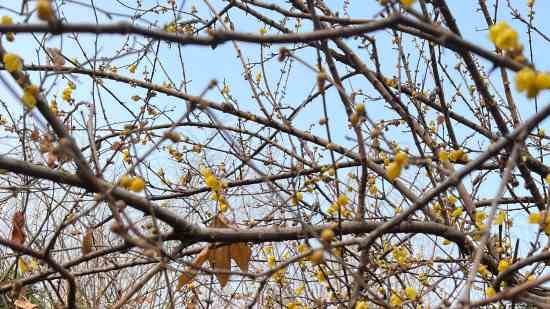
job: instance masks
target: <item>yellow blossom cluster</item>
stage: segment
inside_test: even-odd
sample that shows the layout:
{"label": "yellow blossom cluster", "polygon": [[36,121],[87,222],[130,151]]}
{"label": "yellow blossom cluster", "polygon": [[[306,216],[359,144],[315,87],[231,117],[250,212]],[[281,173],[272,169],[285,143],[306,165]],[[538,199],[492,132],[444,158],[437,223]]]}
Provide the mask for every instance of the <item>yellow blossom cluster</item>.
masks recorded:
{"label": "yellow blossom cluster", "polygon": [[28,85],[24,87],[24,90],[23,95],[21,99],[24,105],[28,110],[32,110],[36,105],[37,101],[35,96],[39,93],[39,89],[37,86],[33,85]]}
{"label": "yellow blossom cluster", "polygon": [[23,67],[23,63],[21,59],[18,55],[10,53],[7,53],[3,55],[3,59],[2,60],[5,67],[8,72],[13,73],[17,71],[20,71]]}
{"label": "yellow blossom cluster", "polygon": [[296,192],[292,197],[292,204],[293,206],[297,206],[303,199],[303,193],[301,192]]}
{"label": "yellow blossom cluster", "polygon": [[474,222],[477,228],[478,227],[480,229],[484,229],[486,226],[487,225],[483,222],[486,220],[487,216],[486,212],[476,211],[474,215]]}
{"label": "yellow blossom cluster", "polygon": [[518,41],[518,33],[513,29],[504,21],[500,21],[492,25],[489,29],[489,36],[491,40],[495,45],[497,47],[504,50],[513,51],[521,51],[523,47]]}
{"label": "yellow blossom cluster", "polygon": [[550,89],[550,74],[545,72],[537,72],[530,67],[526,67],[517,72],[515,77],[515,81],[517,90],[521,92],[526,92],[527,96],[530,98],[536,97],[540,91]]}
{"label": "yellow blossom cluster", "polygon": [[168,147],[167,148],[168,152],[173,159],[179,162],[181,162],[183,159],[183,154],[180,152],[175,148],[171,146],[170,146]]}
{"label": "yellow blossom cluster", "polygon": [[457,162],[466,163],[469,159],[467,153],[462,149],[457,149],[450,151],[450,152],[444,149],[443,149],[439,151],[437,155],[440,162]]}
{"label": "yellow blossom cluster", "polygon": [[[0,24],[5,25],[12,25],[13,23],[12,17],[5,15],[3,16],[2,16],[0,20]],[[15,34],[12,32],[7,32],[6,35],[7,40],[10,42],[14,41],[15,38]]]}
{"label": "yellow blossom cluster", "polygon": [[122,157],[123,161],[128,162],[126,163],[131,163],[131,157],[130,152],[128,148],[126,148],[122,150]]}
{"label": "yellow blossom cluster", "polygon": [[118,184],[122,187],[128,190],[135,192],[140,192],[144,190],[145,188],[145,182],[143,178],[136,176],[132,177],[127,175],[124,175],[119,179]]}
{"label": "yellow blossom cluster", "polygon": [[492,297],[496,295],[496,290],[492,287],[488,287],[486,290],[486,296],[488,297]]}
{"label": "yellow blossom cluster", "polygon": [[531,213],[528,218],[528,223],[533,224],[538,224],[545,234],[550,236],[550,216],[547,216],[545,212],[543,211],[539,212]]}
{"label": "yellow blossom cluster", "polygon": [[72,83],[74,82],[69,81],[69,82],[65,88],[64,89],[62,95],[63,100],[67,102],[71,102],[73,100],[72,96],[72,92],[76,89],[76,84]]}
{"label": "yellow blossom cluster", "polygon": [[410,6],[415,2],[417,1],[415,0],[402,0],[400,1],[402,5],[406,6]]}
{"label": "yellow blossom cluster", "polygon": [[216,177],[209,168],[203,167],[201,170],[201,174],[204,180],[206,185],[210,188],[212,192],[212,196],[211,198],[217,202],[219,211],[223,213],[229,208],[227,201],[223,195],[223,191],[227,186],[227,184]]}
{"label": "yellow blossom cluster", "polygon": [[394,161],[389,164],[386,169],[386,173],[387,177],[391,180],[393,180],[400,176],[401,172],[403,168],[408,162],[408,156],[405,152],[401,151],[399,151],[395,156]]}
{"label": "yellow blossom cluster", "polygon": [[482,278],[487,279],[489,278],[491,274],[488,270],[486,265],[482,264],[480,264],[478,268],[478,273]]}
{"label": "yellow blossom cluster", "polygon": [[293,301],[295,302],[291,302],[287,303],[286,308],[289,309],[307,309],[308,307],[308,306],[303,304],[302,302],[298,301]]}
{"label": "yellow blossom cluster", "polygon": [[504,272],[510,265],[510,261],[506,259],[503,259],[499,261],[497,268],[499,272]]}
{"label": "yellow blossom cluster", "polygon": [[38,0],[36,4],[36,9],[39,19],[46,21],[51,21],[55,19],[54,11],[50,0]]}
{"label": "yellow blossom cluster", "polygon": [[393,257],[396,261],[402,268],[406,268],[408,267],[410,263],[409,254],[408,250],[403,246],[399,246],[399,247],[393,249],[392,251],[392,255]]}
{"label": "yellow blossom cluster", "polygon": [[337,200],[326,210],[329,214],[334,216],[340,213],[342,217],[351,217],[351,213],[347,206],[349,203],[349,199],[346,195],[342,194],[337,198]]}
{"label": "yellow blossom cluster", "polygon": [[321,233],[320,237],[318,238],[322,241],[326,243],[330,243],[335,237],[335,234],[333,230],[331,229],[324,229]]}

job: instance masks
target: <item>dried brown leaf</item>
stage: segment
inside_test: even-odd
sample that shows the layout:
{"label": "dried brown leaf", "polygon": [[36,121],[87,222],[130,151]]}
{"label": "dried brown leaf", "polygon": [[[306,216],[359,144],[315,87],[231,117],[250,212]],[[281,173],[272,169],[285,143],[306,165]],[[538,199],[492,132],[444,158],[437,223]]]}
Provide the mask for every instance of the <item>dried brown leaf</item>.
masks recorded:
{"label": "dried brown leaf", "polygon": [[243,243],[237,243],[230,245],[230,252],[231,258],[235,261],[238,266],[243,272],[247,272],[249,268],[249,264],[252,253],[251,249],[247,244]]}
{"label": "dried brown leaf", "polygon": [[[222,246],[212,250],[211,254],[209,254],[209,261],[213,269],[217,270],[226,271],[230,271],[231,261],[230,246]],[[215,273],[216,276],[221,286],[224,287],[227,283],[229,279],[229,274]]]}
{"label": "dried brown leaf", "polygon": [[60,49],[56,48],[47,48],[48,53],[51,58],[49,60],[50,63],[57,66],[61,66],[65,65],[66,62],[64,58],[61,53]]}
{"label": "dried brown leaf", "polygon": [[202,249],[201,251],[196,257],[194,261],[192,263],[187,269],[184,273],[182,273],[178,279],[177,287],[176,288],[177,290],[181,289],[184,285],[190,282],[194,278],[196,274],[196,270],[193,268],[201,267],[208,258],[210,253],[211,252],[209,247]]}
{"label": "dried brown leaf", "polygon": [[93,232],[92,230],[88,230],[84,235],[82,241],[81,247],[82,255],[86,255],[92,252],[93,240]]}
{"label": "dried brown leaf", "polygon": [[28,309],[33,309],[38,307],[38,305],[34,304],[23,298],[15,300],[14,305],[17,307],[15,308]]}
{"label": "dried brown leaf", "polygon": [[26,239],[26,234],[24,230],[25,222],[25,217],[22,211],[16,211],[13,216],[12,219],[12,227],[11,240],[16,243],[20,245],[23,245]]}

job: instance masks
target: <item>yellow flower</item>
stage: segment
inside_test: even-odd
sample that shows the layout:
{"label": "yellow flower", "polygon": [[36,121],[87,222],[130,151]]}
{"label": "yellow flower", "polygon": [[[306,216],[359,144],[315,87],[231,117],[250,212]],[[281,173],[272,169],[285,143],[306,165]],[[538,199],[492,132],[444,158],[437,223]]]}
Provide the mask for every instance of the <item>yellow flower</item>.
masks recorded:
{"label": "yellow flower", "polygon": [[400,1],[402,5],[407,6],[409,6],[413,4],[416,0],[402,0]]}
{"label": "yellow flower", "polygon": [[21,70],[23,66],[23,64],[21,60],[17,55],[9,53],[5,53],[3,57],[3,62],[5,67],[8,72],[12,73]]}
{"label": "yellow flower", "polygon": [[321,240],[326,242],[330,242],[334,239],[335,235],[332,229],[324,229],[321,233],[320,238]]}
{"label": "yellow flower", "polygon": [[518,36],[517,32],[513,29],[504,21],[500,21],[495,24],[489,28],[489,36],[491,40],[497,47],[501,49],[514,50],[520,50],[521,46],[518,41]]}
{"label": "yellow flower", "polygon": [[215,192],[216,192],[220,191],[222,186],[220,181],[219,181],[217,177],[210,173],[205,178],[205,183],[209,188]]}
{"label": "yellow flower", "polygon": [[497,268],[499,272],[503,272],[504,271],[510,266],[510,262],[507,260],[503,259],[501,260],[500,260]]}
{"label": "yellow flower", "polygon": [[316,271],[315,275],[318,281],[320,282],[324,282],[326,281],[326,277],[324,272],[320,269]]}
{"label": "yellow flower", "polygon": [[438,153],[438,157],[439,161],[444,162],[448,161],[449,159],[449,152],[444,150],[440,150]]}
{"label": "yellow flower", "polygon": [[405,293],[408,299],[410,300],[414,300],[417,296],[417,292],[414,288],[410,287],[408,287],[405,289]]}
{"label": "yellow flower", "polygon": [[274,268],[276,264],[276,260],[274,256],[273,255],[269,255],[271,256],[268,256],[268,261],[267,259],[268,265],[270,268]]}
{"label": "yellow flower", "polygon": [[293,195],[292,200],[292,204],[294,205],[298,205],[303,199],[303,193],[301,192],[297,192]]}
{"label": "yellow flower", "polygon": [[478,272],[480,275],[480,276],[485,278],[489,276],[490,274],[490,272],[488,271],[486,266],[482,264],[480,264],[478,268]]}
{"label": "yellow flower", "polygon": [[504,211],[500,210],[496,217],[494,221],[494,224],[498,225],[502,224],[505,220],[506,216]]}
{"label": "yellow flower", "polygon": [[387,177],[391,180],[393,180],[400,176],[402,168],[402,165],[401,165],[396,162],[391,162],[393,163],[390,163],[386,170]]}
{"label": "yellow flower", "polygon": [[536,87],[536,83],[537,75],[535,71],[529,67],[525,67],[517,73],[515,79],[516,85],[516,89],[521,92],[526,92],[529,98],[535,97],[538,93],[538,88]]}
{"label": "yellow flower", "polygon": [[34,95],[28,92],[24,92],[24,93],[21,99],[25,107],[29,110],[33,109],[36,105],[37,102],[36,99]]}
{"label": "yellow flower", "polygon": [[538,213],[531,213],[528,218],[528,222],[531,224],[540,224],[542,222],[543,218],[543,217],[540,212],[536,212]]}
{"label": "yellow flower", "polygon": [[341,206],[345,206],[349,203],[349,199],[346,195],[342,194],[337,198],[337,203]]}
{"label": "yellow flower", "polygon": [[457,208],[451,213],[451,217],[456,218],[462,215],[463,213],[463,209],[461,208]]}
{"label": "yellow flower", "polygon": [[42,20],[48,21],[52,20],[54,16],[54,12],[50,0],[38,0],[36,6],[37,13],[38,17]]}
{"label": "yellow flower", "polygon": [[395,158],[395,162],[400,165],[402,166],[407,164],[408,158],[408,157],[407,153],[403,152],[404,151],[400,151],[396,154]]}
{"label": "yellow flower", "polygon": [[69,101],[72,99],[72,89],[68,88],[65,88],[62,94],[62,96],[63,100],[68,102]]}
{"label": "yellow flower", "polygon": [[461,161],[467,161],[468,159],[468,157],[464,150],[460,149],[456,150],[452,150],[449,155],[449,160],[454,162]]}
{"label": "yellow flower", "polygon": [[124,188],[129,188],[132,180],[130,176],[126,175],[124,175],[118,180],[118,184]]}
{"label": "yellow flower", "polygon": [[5,15],[1,17],[0,24],[5,25],[9,25],[13,24],[13,21],[11,17],[6,15]]}
{"label": "yellow flower", "polygon": [[539,90],[550,89],[550,73],[542,72],[541,72],[537,74],[535,81],[535,87]]}
{"label": "yellow flower", "polygon": [[136,192],[140,192],[144,190],[145,186],[145,181],[140,177],[133,177],[129,186],[129,189],[132,191]]}
{"label": "yellow flower", "polygon": [[220,202],[218,206],[219,211],[220,213],[224,213],[229,208],[228,204],[224,202]]}
{"label": "yellow flower", "polygon": [[495,44],[498,48],[511,50],[515,50],[519,48],[518,37],[518,35],[516,31],[510,28],[507,28],[502,31],[498,36],[495,42]]}
{"label": "yellow flower", "polygon": [[305,243],[301,244],[297,246],[297,251],[301,254],[305,253],[309,248],[309,246]]}
{"label": "yellow flower", "polygon": [[490,287],[486,289],[486,296],[488,297],[492,297],[496,295],[496,292],[494,288],[492,287]]}
{"label": "yellow flower", "polygon": [[135,73],[136,69],[137,69],[137,65],[135,64],[131,64],[128,69],[130,73]]}
{"label": "yellow flower", "polygon": [[509,27],[507,23],[504,21],[500,21],[496,23],[489,28],[489,34],[490,40],[494,43],[495,43],[500,33]]}
{"label": "yellow flower", "polygon": [[448,197],[448,200],[449,204],[453,205],[457,202],[457,198],[453,195],[452,195]]}
{"label": "yellow flower", "polygon": [[287,309],[300,309],[300,303],[296,302],[297,303],[293,302],[289,302],[286,306]]}
{"label": "yellow flower", "polygon": [[390,298],[390,304],[394,306],[400,306],[402,305],[404,301],[398,295],[394,293],[393,292]]}
{"label": "yellow flower", "polygon": [[364,301],[358,301],[355,306],[355,309],[367,309],[369,308],[367,303]]}
{"label": "yellow flower", "polygon": [[25,273],[29,271],[29,267],[26,261],[23,257],[19,257],[18,260],[18,266],[21,272],[21,273]]}

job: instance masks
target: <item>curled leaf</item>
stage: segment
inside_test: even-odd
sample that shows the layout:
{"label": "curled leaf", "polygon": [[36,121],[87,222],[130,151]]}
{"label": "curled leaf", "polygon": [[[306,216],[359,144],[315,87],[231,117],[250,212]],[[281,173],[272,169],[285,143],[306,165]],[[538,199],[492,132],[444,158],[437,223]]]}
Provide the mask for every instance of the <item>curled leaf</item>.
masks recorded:
{"label": "curled leaf", "polygon": [[250,258],[252,254],[252,250],[251,249],[247,244],[243,243],[237,243],[230,245],[230,253],[231,257],[236,263],[241,270],[241,271],[246,272],[248,271],[249,267]]}
{"label": "curled leaf", "polygon": [[84,235],[82,241],[81,247],[82,255],[86,255],[92,252],[93,238],[93,232],[92,230],[88,230]]}
{"label": "curled leaf", "polygon": [[23,245],[26,239],[26,234],[24,230],[25,222],[25,217],[22,211],[18,211],[16,212],[15,212],[12,218],[12,227],[11,240],[19,245]]}
{"label": "curled leaf", "polygon": [[27,309],[33,309],[38,307],[39,306],[30,302],[24,298],[20,298],[20,299],[15,300],[14,304],[16,308]]}
{"label": "curled leaf", "polygon": [[[218,271],[229,271],[230,269],[231,261],[230,246],[225,245],[211,250],[213,251],[209,256],[209,261],[212,268]],[[224,287],[227,283],[229,279],[229,274],[215,273],[216,276],[221,286]]]}

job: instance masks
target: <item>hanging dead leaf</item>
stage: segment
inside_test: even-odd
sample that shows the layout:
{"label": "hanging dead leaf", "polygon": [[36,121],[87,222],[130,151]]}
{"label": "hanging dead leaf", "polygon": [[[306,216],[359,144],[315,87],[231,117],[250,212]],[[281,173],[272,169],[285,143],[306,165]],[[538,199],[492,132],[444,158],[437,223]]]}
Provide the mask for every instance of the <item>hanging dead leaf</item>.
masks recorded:
{"label": "hanging dead leaf", "polygon": [[82,240],[81,249],[82,255],[86,255],[92,252],[93,240],[93,232],[92,230],[88,230],[84,235]]}
{"label": "hanging dead leaf", "polygon": [[23,298],[15,300],[14,305],[17,307],[15,308],[28,309],[33,309],[38,307],[38,305],[34,304]]}
{"label": "hanging dead leaf", "polygon": [[237,243],[230,245],[230,253],[231,257],[236,263],[241,270],[241,271],[246,272],[248,271],[249,267],[250,258],[252,254],[252,250],[251,249],[247,244],[243,243]]}
{"label": "hanging dead leaf", "polygon": [[[250,247],[244,243],[237,243],[227,246],[223,246],[212,250],[211,256],[209,259],[214,268],[217,268],[221,270],[230,270],[230,259],[233,259],[242,271],[248,271],[250,259],[252,252]],[[212,221],[209,227],[220,228],[233,228],[227,219],[223,215],[219,214]],[[222,275],[221,278],[226,282],[222,284],[223,287],[229,278],[229,275]],[[217,276],[221,284],[223,280],[220,280],[220,275]]]}
{"label": "hanging dead leaf", "polygon": [[[230,246],[225,245],[220,247],[213,249],[209,257],[209,261],[213,269],[221,271],[230,271],[231,261]],[[216,276],[221,286],[224,287],[227,283],[229,279],[229,274],[215,273]]]}
{"label": "hanging dead leaf", "polygon": [[66,62],[64,58],[61,53],[60,49],[56,48],[49,48],[45,49],[48,51],[50,57],[49,62],[54,65],[57,66],[63,66]]}
{"label": "hanging dead leaf", "polygon": [[196,269],[194,268],[201,267],[208,258],[208,257],[210,253],[210,248],[206,247],[197,255],[195,259],[185,272],[180,275],[176,288],[177,290],[181,289],[184,285],[189,283],[194,278],[196,274]]}
{"label": "hanging dead leaf", "polygon": [[39,131],[35,128],[31,133],[31,140],[34,141],[38,141],[40,139],[40,135]]}
{"label": "hanging dead leaf", "polygon": [[16,211],[13,216],[12,219],[12,227],[11,240],[19,245],[23,245],[26,239],[26,234],[24,230],[25,222],[25,217],[22,211]]}

